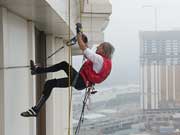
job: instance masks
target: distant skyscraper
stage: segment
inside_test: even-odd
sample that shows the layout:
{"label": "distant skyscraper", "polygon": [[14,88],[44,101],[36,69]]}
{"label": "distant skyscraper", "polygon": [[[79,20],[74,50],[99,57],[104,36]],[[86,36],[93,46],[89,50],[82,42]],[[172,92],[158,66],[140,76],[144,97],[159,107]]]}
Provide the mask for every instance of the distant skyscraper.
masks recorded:
{"label": "distant skyscraper", "polygon": [[148,31],[144,32],[140,32],[140,70],[141,76],[140,74],[141,96],[141,105],[143,109],[148,109],[169,108],[180,107],[180,31]]}

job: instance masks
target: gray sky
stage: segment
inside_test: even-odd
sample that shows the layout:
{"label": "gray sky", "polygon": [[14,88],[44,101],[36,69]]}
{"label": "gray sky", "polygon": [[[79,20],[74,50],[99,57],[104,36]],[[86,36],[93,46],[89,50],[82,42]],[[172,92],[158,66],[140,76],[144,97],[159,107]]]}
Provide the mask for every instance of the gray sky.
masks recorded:
{"label": "gray sky", "polygon": [[113,69],[110,76],[103,84],[107,86],[118,85],[123,85],[135,83],[138,83],[139,73],[139,30],[155,30],[155,27],[157,27],[157,30],[180,30],[180,0],[110,0],[112,3],[112,9],[113,7],[112,13],[109,24],[105,31],[105,41],[111,42],[114,46],[116,50],[113,59]]}

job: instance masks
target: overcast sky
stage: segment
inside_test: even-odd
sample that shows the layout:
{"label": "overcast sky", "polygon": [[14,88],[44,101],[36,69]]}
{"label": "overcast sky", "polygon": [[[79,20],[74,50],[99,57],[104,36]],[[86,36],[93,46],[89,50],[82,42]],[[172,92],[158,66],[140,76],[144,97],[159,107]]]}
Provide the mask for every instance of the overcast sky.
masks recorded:
{"label": "overcast sky", "polygon": [[112,4],[112,14],[108,26],[105,31],[105,41],[111,42],[114,46],[116,50],[113,59],[113,68],[112,72],[110,76],[104,83],[104,85],[123,85],[135,83],[138,83],[139,73],[139,49],[140,51],[139,44],[139,31],[150,30],[155,30],[156,26],[158,30],[180,30],[180,0],[110,0]]}

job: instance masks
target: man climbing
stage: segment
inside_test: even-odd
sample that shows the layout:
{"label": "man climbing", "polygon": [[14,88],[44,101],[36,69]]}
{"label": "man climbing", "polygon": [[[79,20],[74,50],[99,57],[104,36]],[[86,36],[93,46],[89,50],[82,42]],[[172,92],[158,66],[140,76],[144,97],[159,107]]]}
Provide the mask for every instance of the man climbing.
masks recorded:
{"label": "man climbing", "polygon": [[[70,65],[66,62],[64,61],[54,65],[50,67],[40,67],[36,66],[32,60],[30,61],[31,73],[33,75],[52,72],[56,72],[60,70],[64,70],[67,75],[67,77],[63,78],[47,80],[44,85],[44,89],[40,98],[36,105],[27,111],[21,113],[21,116],[26,117],[36,117],[38,114],[41,108],[45,103],[51,93],[53,88],[58,87],[63,87],[61,88],[69,87],[69,76],[70,78],[70,85],[74,87],[74,88],[78,90],[82,90],[92,85],[97,83],[101,83],[103,81],[107,78],[111,71],[112,63],[111,65],[111,60],[114,50],[114,48],[110,43],[106,42],[101,43],[97,48],[96,52],[94,52],[87,47],[87,44],[88,40],[86,36],[80,32],[77,32],[77,39],[79,46],[87,60],[85,61],[80,70],[79,73]],[[69,66],[71,71],[70,76],[69,75]]]}

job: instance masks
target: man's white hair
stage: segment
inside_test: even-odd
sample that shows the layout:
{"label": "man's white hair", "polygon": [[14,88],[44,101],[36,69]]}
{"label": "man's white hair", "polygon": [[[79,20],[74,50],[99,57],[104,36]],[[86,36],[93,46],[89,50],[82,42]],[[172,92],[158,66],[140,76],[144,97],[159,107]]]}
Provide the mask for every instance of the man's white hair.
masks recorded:
{"label": "man's white hair", "polygon": [[112,44],[108,42],[104,42],[100,44],[104,45],[103,46],[103,48],[105,56],[111,59],[112,59],[113,54],[115,50],[115,49],[112,45]]}

